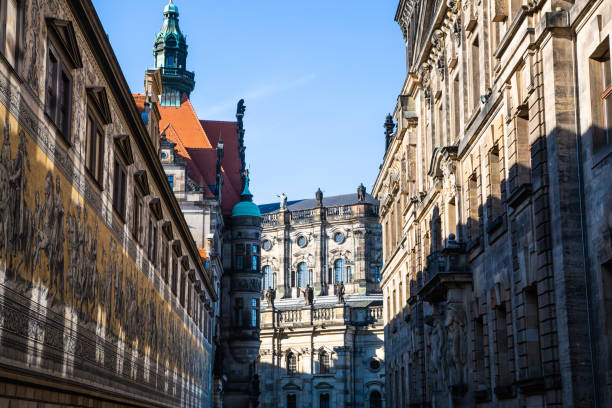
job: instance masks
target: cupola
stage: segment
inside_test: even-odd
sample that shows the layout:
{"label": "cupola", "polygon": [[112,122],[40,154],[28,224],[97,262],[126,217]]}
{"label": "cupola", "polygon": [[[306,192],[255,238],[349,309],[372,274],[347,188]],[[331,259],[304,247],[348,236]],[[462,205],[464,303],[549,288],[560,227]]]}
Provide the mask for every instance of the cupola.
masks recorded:
{"label": "cupola", "polygon": [[245,186],[243,191],[240,197],[241,201],[235,205],[232,211],[232,217],[238,217],[242,216],[257,217],[261,218],[260,208],[252,201],[252,195],[249,190],[249,178],[248,174],[245,178]]}
{"label": "cupola", "polygon": [[186,60],[188,55],[186,37],[182,32],[179,26],[179,14],[178,7],[171,1],[166,5],[163,13],[164,19],[162,28],[156,37],[154,48],[154,61],[155,67],[161,70],[163,94],[162,93],[161,104],[165,106],[179,106],[184,93],[189,97],[195,86],[195,76],[193,72],[187,71]]}

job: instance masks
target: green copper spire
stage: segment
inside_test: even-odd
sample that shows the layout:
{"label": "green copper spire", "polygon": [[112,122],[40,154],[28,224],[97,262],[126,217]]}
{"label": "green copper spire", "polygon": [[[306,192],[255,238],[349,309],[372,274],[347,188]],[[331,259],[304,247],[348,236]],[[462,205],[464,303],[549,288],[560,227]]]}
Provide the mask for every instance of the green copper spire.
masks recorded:
{"label": "green copper spire", "polygon": [[154,58],[155,68],[161,69],[163,90],[161,103],[164,105],[176,106],[180,105],[181,98],[183,94],[187,94],[188,98],[195,86],[194,73],[186,70],[186,60],[188,55],[186,37],[182,32],[179,26],[179,14],[178,7],[171,1],[165,6],[163,15],[164,19],[162,28],[156,37],[154,48]]}
{"label": "green copper spire", "polygon": [[232,211],[232,217],[244,216],[261,217],[261,214],[258,206],[252,202],[252,195],[249,189],[249,178],[248,173],[245,177],[245,186],[242,193],[240,197],[241,201],[235,205]]}

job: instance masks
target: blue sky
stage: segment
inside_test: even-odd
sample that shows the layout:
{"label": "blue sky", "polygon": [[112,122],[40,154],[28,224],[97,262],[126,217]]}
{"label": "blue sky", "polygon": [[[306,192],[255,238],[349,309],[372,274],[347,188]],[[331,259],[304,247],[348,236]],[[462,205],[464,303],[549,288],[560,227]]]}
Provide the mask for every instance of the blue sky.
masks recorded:
{"label": "blue sky", "polygon": [[[180,11],[180,24],[189,44],[187,68],[196,72],[196,87],[190,98],[200,118],[212,120],[235,120],[236,103],[241,98],[245,99],[246,156],[252,178],[251,189],[257,203],[276,202],[278,194],[285,192],[290,200],[313,197],[319,186],[327,196],[354,192],[362,181],[370,193],[382,160],[384,145],[383,123],[386,114],[393,109],[405,75],[405,53],[401,31],[393,19],[398,0],[317,0],[297,1],[275,0],[204,0],[174,0]],[[132,91],[142,92],[144,70],[153,66],[152,48],[155,37],[162,24],[162,12],[167,0],[93,0]]]}

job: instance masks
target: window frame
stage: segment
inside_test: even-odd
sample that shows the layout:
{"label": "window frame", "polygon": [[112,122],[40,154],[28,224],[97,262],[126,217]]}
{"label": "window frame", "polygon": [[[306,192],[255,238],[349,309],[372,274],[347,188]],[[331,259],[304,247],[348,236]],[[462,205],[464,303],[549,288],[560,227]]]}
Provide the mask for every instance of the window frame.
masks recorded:
{"label": "window frame", "polygon": [[[85,144],[85,169],[87,173],[101,191],[103,188],[104,158],[105,138],[105,128],[102,120],[92,106],[88,104],[86,118],[87,118]],[[119,156],[117,150],[115,150],[115,156]],[[94,164],[90,160],[95,160]],[[92,136],[92,129],[94,134]]]}
{"label": "window frame", "polygon": [[159,232],[158,227],[158,221],[153,214],[149,210],[149,226],[148,231],[147,250],[147,254],[149,261],[155,265],[157,265]]}
{"label": "window frame", "polygon": [[[45,80],[45,91],[44,112],[47,117],[61,136],[65,142],[71,145],[73,141],[71,133],[73,91],[72,87],[73,83],[73,77],[70,69],[63,54],[59,51],[59,47],[55,45],[53,39],[48,39],[47,44]],[[54,78],[50,79],[50,67],[52,58],[56,59],[56,69],[53,73]],[[60,123],[60,114],[63,110],[59,108],[62,100],[65,110],[63,118],[63,123]],[[50,89],[55,90],[53,96],[50,96]],[[61,82],[62,77],[66,78],[65,82]],[[50,88],[52,82],[54,87]],[[62,90],[62,84],[64,85]]]}
{"label": "window frame", "polygon": [[[127,194],[128,190],[127,186],[128,172],[127,166],[119,153],[116,149],[114,152],[113,167],[113,177],[112,200],[112,206],[115,213],[119,216],[123,223],[125,224],[127,204]],[[118,179],[119,175],[122,178]]]}
{"label": "window frame", "polygon": [[297,356],[292,352],[291,352],[287,355],[286,360],[286,364],[287,374],[290,376],[295,376],[297,373]]}
{"label": "window frame", "polygon": [[6,30],[8,26],[7,23],[7,9],[9,0],[0,0],[0,54],[7,64],[9,66],[17,73],[21,72],[22,65],[22,60],[24,52],[23,46],[24,20],[24,0],[15,0],[16,6],[16,26],[14,50],[13,49],[14,54],[12,57],[14,60],[14,66],[10,61],[6,54],[6,40],[7,34]]}
{"label": "window frame", "polygon": [[331,365],[330,364],[330,358],[329,354],[325,351],[321,351],[319,354],[319,373],[322,374],[329,374]]}
{"label": "window frame", "polygon": [[143,220],[144,202],[143,193],[140,188],[136,185],[133,191],[132,216],[132,224],[131,228],[133,237],[136,242],[140,244],[142,243],[143,225]]}
{"label": "window frame", "polygon": [[[333,265],[334,265],[333,269],[334,273],[334,283],[344,283],[346,280],[346,261],[344,258],[340,258],[335,260]],[[336,265],[341,264],[341,267]],[[337,278],[340,277],[340,279]]]}

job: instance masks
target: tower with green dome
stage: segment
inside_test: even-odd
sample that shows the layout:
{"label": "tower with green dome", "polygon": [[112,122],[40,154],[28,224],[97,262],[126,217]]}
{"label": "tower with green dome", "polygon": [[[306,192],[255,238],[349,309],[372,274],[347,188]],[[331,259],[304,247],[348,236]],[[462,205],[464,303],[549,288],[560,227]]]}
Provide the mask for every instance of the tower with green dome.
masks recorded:
{"label": "tower with green dome", "polygon": [[188,98],[195,86],[195,74],[187,70],[186,63],[188,53],[187,48],[186,36],[182,32],[179,26],[179,11],[177,6],[171,0],[164,8],[164,19],[163,26],[156,38],[153,51],[155,68],[160,69],[162,76],[163,92],[161,100],[161,104],[167,106],[179,106],[183,94],[187,94]]}

